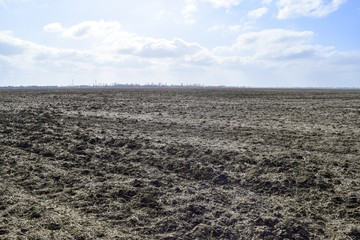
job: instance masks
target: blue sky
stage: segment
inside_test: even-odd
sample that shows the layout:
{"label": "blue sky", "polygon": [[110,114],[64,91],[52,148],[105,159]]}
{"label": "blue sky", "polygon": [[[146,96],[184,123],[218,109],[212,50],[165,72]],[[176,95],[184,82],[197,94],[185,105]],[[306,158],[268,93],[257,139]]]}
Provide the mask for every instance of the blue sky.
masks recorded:
{"label": "blue sky", "polygon": [[360,87],[360,1],[354,0],[148,0],[50,0],[0,0],[0,86],[41,85],[54,85],[89,84],[135,83],[192,84],[265,87]]}

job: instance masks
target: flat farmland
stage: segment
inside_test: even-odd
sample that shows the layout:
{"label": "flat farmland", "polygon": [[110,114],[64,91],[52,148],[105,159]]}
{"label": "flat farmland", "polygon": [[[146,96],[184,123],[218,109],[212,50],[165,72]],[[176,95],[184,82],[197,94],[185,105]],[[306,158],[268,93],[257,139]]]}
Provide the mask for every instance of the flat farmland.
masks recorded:
{"label": "flat farmland", "polygon": [[350,90],[212,89],[60,89],[56,90],[0,90],[0,239],[201,239],[360,239],[360,91]]}

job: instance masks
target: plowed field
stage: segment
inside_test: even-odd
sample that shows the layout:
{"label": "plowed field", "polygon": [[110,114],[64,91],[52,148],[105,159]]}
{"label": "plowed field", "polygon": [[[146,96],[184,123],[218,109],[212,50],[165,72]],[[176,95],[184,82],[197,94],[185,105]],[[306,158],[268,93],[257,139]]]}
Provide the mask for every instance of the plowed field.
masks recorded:
{"label": "plowed field", "polygon": [[220,89],[86,89],[62,90],[0,90],[0,239],[214,239],[360,239],[360,91],[340,90]]}

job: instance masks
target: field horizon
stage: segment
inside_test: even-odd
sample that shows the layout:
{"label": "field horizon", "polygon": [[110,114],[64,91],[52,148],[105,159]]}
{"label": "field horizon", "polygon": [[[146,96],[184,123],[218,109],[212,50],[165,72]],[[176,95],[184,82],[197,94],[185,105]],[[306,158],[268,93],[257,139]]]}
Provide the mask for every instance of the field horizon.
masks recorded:
{"label": "field horizon", "polygon": [[336,91],[340,90],[360,90],[360,88],[356,87],[327,87],[323,86],[317,87],[312,86],[304,87],[265,87],[241,86],[219,85],[214,85],[192,84],[161,84],[163,83],[155,84],[135,84],[137,83],[129,84],[121,84],[116,83],[112,84],[90,85],[92,84],[84,85],[35,85],[13,86],[0,86],[0,90],[15,90],[19,89],[30,90],[62,90],[91,89],[154,89],[210,89],[214,90],[229,89],[233,89],[262,90],[300,90],[332,90]]}

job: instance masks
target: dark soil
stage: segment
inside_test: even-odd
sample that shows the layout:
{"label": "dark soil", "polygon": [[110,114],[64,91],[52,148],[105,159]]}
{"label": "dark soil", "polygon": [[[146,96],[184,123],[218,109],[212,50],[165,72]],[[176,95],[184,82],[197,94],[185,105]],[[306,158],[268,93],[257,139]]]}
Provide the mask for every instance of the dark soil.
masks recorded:
{"label": "dark soil", "polygon": [[360,91],[320,90],[188,89],[147,89],[105,90],[0,90],[0,239],[190,239],[338,239],[350,240],[360,239]]}

